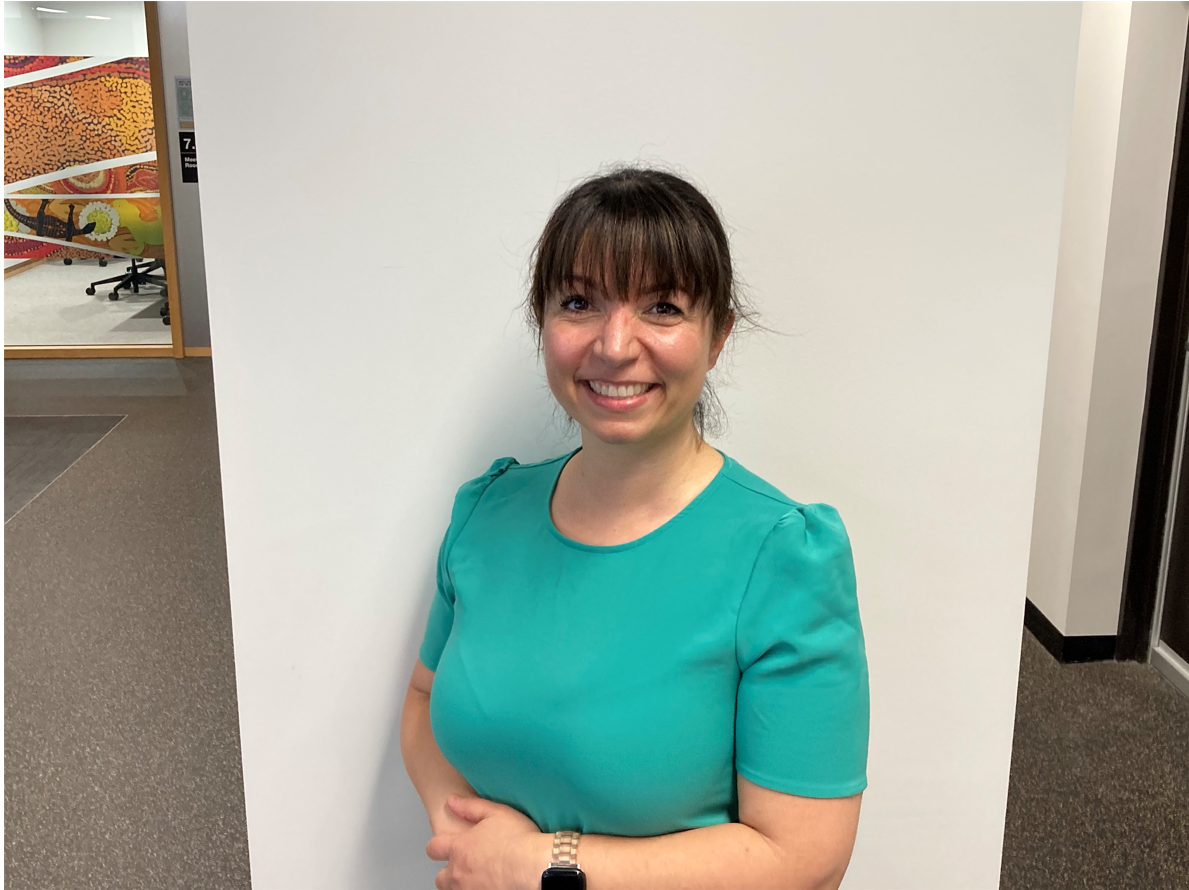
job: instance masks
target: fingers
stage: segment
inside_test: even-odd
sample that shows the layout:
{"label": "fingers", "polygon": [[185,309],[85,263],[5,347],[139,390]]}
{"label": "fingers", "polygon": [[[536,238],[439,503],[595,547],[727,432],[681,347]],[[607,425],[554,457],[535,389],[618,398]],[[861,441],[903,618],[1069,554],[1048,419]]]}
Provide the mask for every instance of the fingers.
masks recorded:
{"label": "fingers", "polygon": [[448,861],[450,852],[451,840],[449,836],[439,835],[435,835],[426,846],[426,854],[431,860],[438,861]]}

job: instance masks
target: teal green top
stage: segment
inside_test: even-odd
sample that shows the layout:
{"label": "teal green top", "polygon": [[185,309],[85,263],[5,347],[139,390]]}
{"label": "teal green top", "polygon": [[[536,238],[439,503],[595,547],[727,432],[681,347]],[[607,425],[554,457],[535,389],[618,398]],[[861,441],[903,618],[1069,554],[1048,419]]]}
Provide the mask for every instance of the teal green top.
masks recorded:
{"label": "teal green top", "polygon": [[844,797],[865,789],[869,725],[868,675],[849,537],[831,506],[798,504],[727,456],[712,482],[674,518],[639,539],[615,546],[594,546],[568,539],[555,528],[549,507],[557,478],[574,453],[524,466],[507,456],[459,489],[439,555],[435,593],[419,657],[435,673],[430,708],[432,731],[444,755],[482,797],[516,807],[547,833],[563,829],[624,836],[652,836],[738,820],[737,773],[765,788],[808,797]]}

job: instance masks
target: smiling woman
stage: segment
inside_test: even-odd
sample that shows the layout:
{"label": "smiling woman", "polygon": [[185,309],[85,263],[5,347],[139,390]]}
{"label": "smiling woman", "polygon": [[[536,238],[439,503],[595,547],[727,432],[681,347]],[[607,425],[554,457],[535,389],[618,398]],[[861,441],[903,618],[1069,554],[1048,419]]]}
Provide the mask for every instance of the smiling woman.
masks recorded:
{"label": "smiling woman", "polygon": [[[692,321],[712,346],[714,359],[736,322],[752,320],[752,313],[743,305],[733,270],[727,236],[717,214],[708,199],[690,183],[666,171],[628,167],[590,180],[571,190],[558,205],[547,224],[536,249],[527,308],[528,322],[537,334],[540,348],[549,315],[560,306],[570,308],[570,295],[626,302],[634,296],[653,298],[641,310],[658,326],[677,326],[688,335]],[[718,414],[712,388],[704,381],[693,408],[694,425],[700,435],[717,426]]]}
{"label": "smiling woman", "polygon": [[439,890],[567,890],[591,883],[592,890],[734,888],[743,886],[838,887],[850,859],[866,777],[869,707],[867,668],[849,539],[835,509],[823,504],[801,505],[706,442],[706,380],[744,309],[738,299],[726,233],[712,205],[693,185],[666,171],[625,167],[580,184],[558,203],[537,245],[527,306],[553,396],[582,431],[580,449],[530,465],[506,456],[459,489],[436,567],[438,586],[401,719],[402,752],[435,834],[426,852],[447,865],[437,874]]}

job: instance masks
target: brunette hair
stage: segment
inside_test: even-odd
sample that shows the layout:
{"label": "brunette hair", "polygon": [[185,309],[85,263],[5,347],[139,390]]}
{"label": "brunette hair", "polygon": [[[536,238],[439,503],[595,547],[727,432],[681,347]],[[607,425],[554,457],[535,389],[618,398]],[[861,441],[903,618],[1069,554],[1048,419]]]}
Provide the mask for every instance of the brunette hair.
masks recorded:
{"label": "brunette hair", "polygon": [[[585,180],[566,193],[553,210],[533,250],[526,313],[540,353],[546,301],[580,276],[593,280],[607,293],[608,276],[612,276],[619,299],[627,301],[635,288],[646,284],[664,293],[679,290],[689,295],[696,309],[709,311],[713,338],[724,332],[729,320],[753,322],[754,313],[744,305],[740,285],[732,263],[727,235],[716,209],[702,192],[682,177],[661,169],[624,165]],[[708,380],[694,411],[694,424],[703,439],[708,427],[716,433],[721,429],[722,408]]]}

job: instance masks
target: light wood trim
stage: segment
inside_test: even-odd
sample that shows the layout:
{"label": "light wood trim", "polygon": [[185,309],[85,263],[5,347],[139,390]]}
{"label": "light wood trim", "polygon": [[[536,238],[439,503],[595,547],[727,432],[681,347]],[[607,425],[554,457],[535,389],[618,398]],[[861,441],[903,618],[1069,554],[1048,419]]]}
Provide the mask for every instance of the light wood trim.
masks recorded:
{"label": "light wood trim", "polygon": [[170,132],[166,113],[164,80],[162,72],[159,21],[157,3],[147,0],[144,4],[148,45],[150,76],[154,121],[154,129],[157,152],[157,166],[163,235],[172,346],[172,353],[177,359],[185,355],[180,304],[180,290],[175,239],[172,197]]}
{"label": "light wood trim", "polygon": [[210,357],[212,353],[211,347],[185,347],[185,357]]}
{"label": "light wood trim", "polygon": [[4,359],[106,358],[167,357],[174,357],[174,346],[167,344],[145,344],[143,345],[82,345],[36,346],[4,346]]}
{"label": "light wood trim", "polygon": [[4,270],[4,280],[42,264],[46,262],[47,258],[44,257],[27,260],[9,267]]}

